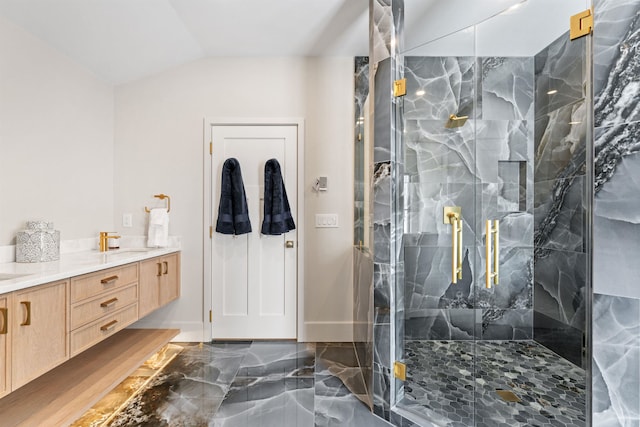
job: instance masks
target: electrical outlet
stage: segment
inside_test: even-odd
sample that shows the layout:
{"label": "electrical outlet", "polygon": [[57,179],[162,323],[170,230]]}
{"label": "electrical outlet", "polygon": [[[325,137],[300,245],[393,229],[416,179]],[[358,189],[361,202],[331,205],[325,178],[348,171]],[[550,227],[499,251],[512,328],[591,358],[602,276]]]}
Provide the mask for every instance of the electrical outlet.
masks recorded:
{"label": "electrical outlet", "polygon": [[315,228],[338,228],[338,214],[315,214]]}
{"label": "electrical outlet", "polygon": [[132,214],[130,213],[126,213],[122,215],[122,226],[125,227],[132,227]]}

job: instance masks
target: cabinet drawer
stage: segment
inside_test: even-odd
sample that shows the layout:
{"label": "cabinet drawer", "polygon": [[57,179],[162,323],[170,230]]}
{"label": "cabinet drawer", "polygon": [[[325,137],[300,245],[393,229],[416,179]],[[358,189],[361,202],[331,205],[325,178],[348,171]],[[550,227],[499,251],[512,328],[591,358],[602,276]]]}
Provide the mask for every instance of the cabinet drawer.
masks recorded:
{"label": "cabinet drawer", "polygon": [[138,264],[134,263],[82,276],[71,279],[71,303],[74,303],[130,284],[137,282],[138,278]]}
{"label": "cabinet drawer", "polygon": [[119,311],[106,316],[83,327],[71,332],[70,337],[70,352],[72,357],[93,345],[114,334],[137,320],[138,309],[135,303],[130,306],[126,307]]}
{"label": "cabinet drawer", "polygon": [[137,301],[138,293],[138,284],[134,284],[112,292],[106,293],[92,299],[77,303],[72,305],[70,316],[70,329],[73,330],[85,324],[117,311]]}

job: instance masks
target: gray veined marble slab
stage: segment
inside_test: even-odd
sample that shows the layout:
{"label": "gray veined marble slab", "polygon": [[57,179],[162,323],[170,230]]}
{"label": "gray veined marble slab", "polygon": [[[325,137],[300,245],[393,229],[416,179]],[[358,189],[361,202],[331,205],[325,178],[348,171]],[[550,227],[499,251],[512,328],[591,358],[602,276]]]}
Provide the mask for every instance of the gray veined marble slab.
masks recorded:
{"label": "gray veined marble slab", "polygon": [[371,36],[372,38],[373,48],[371,58],[373,65],[389,57],[391,53],[389,41],[390,43],[392,32],[392,27],[391,0],[375,0],[372,4],[372,9],[373,27]]}
{"label": "gray veined marble slab", "polygon": [[480,310],[468,309],[469,308],[459,309],[427,309],[406,311],[405,332],[405,339],[410,340],[473,340],[480,336],[481,316]]}
{"label": "gray veined marble slab", "polygon": [[533,57],[526,57],[486,57],[478,59],[479,69],[478,73],[481,90],[481,96],[479,100],[481,112],[478,116],[485,120],[510,120],[533,119],[534,69]]}
{"label": "gray veined marble slab", "polygon": [[640,424],[640,397],[637,380],[640,375],[640,300],[609,295],[595,294],[593,311],[594,323],[593,337],[594,341],[593,362],[593,415],[594,425],[631,426]]}
{"label": "gray veined marble slab", "polygon": [[536,118],[583,98],[585,94],[584,90],[585,74],[584,70],[586,50],[585,38],[577,39],[572,42],[566,32],[535,56],[535,114]]}
{"label": "gray veined marble slab", "polygon": [[413,120],[407,119],[406,123],[405,146],[405,157],[408,164],[413,156],[421,182],[457,182],[472,183],[475,179],[475,149],[473,144],[474,132],[474,122],[468,121],[462,128],[448,129],[444,127],[446,120]]}
{"label": "gray veined marble slab", "polygon": [[583,253],[553,250],[549,249],[544,255],[535,260],[535,274],[534,307],[536,311],[580,330],[584,330],[584,308],[586,269],[586,255]]}
{"label": "gray veined marble slab", "polygon": [[[534,212],[534,217],[536,222],[534,231],[536,248],[537,253],[546,248],[571,251],[585,252],[586,215],[587,217],[585,177],[581,176],[574,179],[563,179],[550,182],[536,182],[536,201],[537,205]],[[549,187],[553,189],[545,195],[545,190]]]}
{"label": "gray veined marble slab", "polygon": [[633,29],[637,29],[637,18],[640,7],[638,0],[594,0],[594,33],[593,37],[594,85],[594,91],[597,103],[599,98],[611,96],[603,89],[621,53],[620,46],[625,44],[626,40]]}
{"label": "gray veined marble slab", "polygon": [[[609,127],[597,128],[594,135],[595,141],[595,158],[594,162],[595,184],[595,191],[596,195],[601,191],[603,186],[613,177],[624,158],[640,151],[640,145],[638,142],[638,136],[640,133],[640,122],[633,122],[635,123],[623,124]],[[635,169],[635,162],[632,160],[625,165],[629,170]]]}
{"label": "gray veined marble slab", "polygon": [[[640,46],[640,8],[637,3],[625,2],[620,2],[622,7],[629,15],[621,20],[612,4],[600,5],[596,10],[596,16],[603,16],[610,19],[619,19],[620,27],[627,31],[621,37],[616,31],[612,35],[612,39],[600,38],[596,35],[595,50],[595,65],[597,90],[594,101],[594,118],[596,127],[613,125],[640,120],[640,90],[637,77],[640,72],[640,62],[638,58]],[[612,47],[616,49],[615,55],[610,54],[614,52],[605,52]],[[608,63],[600,63],[604,60]]]}
{"label": "gray veined marble slab", "polygon": [[455,114],[459,116],[474,116],[473,106],[474,88],[474,72],[475,66],[473,57],[405,57],[405,76],[407,80],[407,94],[404,98],[405,119],[428,119],[437,120],[444,124],[451,114]]}
{"label": "gray veined marble slab", "polygon": [[585,153],[584,149],[586,142],[586,105],[584,99],[577,102],[563,106],[544,115],[537,115],[535,125],[535,181],[547,181],[557,178],[584,174]]}

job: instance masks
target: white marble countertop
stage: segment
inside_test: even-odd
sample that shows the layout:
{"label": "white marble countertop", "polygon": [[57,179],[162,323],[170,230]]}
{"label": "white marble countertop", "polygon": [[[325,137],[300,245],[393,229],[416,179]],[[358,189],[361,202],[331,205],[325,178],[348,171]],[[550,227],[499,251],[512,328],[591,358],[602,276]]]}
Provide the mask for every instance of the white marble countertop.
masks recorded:
{"label": "white marble countertop", "polygon": [[143,260],[180,251],[180,248],[122,248],[105,252],[100,252],[96,250],[61,254],[59,261],[36,263],[0,263],[0,294],[2,294],[68,278]]}

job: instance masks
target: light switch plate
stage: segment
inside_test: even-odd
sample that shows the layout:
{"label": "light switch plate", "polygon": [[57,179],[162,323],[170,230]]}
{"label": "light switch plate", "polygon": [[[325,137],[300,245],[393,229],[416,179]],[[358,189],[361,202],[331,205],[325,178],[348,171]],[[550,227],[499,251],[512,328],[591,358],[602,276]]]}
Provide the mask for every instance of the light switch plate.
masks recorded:
{"label": "light switch plate", "polygon": [[122,215],[122,226],[125,227],[132,227],[132,214],[128,213],[126,213]]}
{"label": "light switch plate", "polygon": [[315,228],[336,228],[339,226],[338,221],[338,214],[315,214]]}

